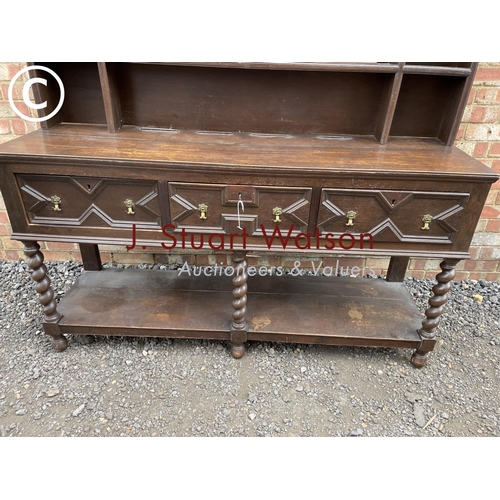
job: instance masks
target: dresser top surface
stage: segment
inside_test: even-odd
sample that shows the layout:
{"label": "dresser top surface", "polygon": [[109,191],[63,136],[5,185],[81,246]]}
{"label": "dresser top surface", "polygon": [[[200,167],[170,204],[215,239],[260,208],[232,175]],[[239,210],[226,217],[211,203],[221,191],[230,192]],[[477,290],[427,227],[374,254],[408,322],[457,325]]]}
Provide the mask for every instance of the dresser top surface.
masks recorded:
{"label": "dresser top surface", "polygon": [[51,160],[55,163],[75,162],[98,163],[118,162],[117,167],[126,162],[143,163],[158,168],[175,164],[201,165],[205,168],[248,169],[258,171],[299,169],[305,172],[343,173],[426,174],[453,176],[495,181],[499,176],[492,170],[455,147],[447,147],[434,139],[393,139],[389,144],[380,145],[372,137],[235,133],[228,133],[184,130],[176,131],[139,129],[134,127],[125,127],[115,134],[109,134],[105,126],[62,124],[47,130],[39,130],[6,143],[0,147],[0,162]]}

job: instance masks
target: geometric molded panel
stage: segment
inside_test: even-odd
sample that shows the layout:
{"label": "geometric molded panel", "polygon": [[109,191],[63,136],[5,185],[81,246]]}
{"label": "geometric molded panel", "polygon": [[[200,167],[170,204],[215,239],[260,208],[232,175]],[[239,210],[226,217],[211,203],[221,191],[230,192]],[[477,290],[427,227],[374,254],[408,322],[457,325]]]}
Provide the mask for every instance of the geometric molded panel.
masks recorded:
{"label": "geometric molded panel", "polygon": [[[31,175],[18,173],[17,177],[27,215],[30,223],[61,226],[73,226],[123,228],[130,229],[134,223],[138,229],[161,229],[159,198],[156,181],[136,181],[116,179],[105,179],[85,177]],[[126,199],[132,200],[132,214],[127,212]],[[57,211],[51,197],[56,196],[60,199]]]}
{"label": "geometric molded panel", "polygon": [[[323,189],[318,217],[318,227],[322,233],[331,233],[338,235],[348,232],[353,234],[370,233],[374,242],[417,242],[449,244],[453,242],[459,229],[469,196],[467,193],[453,193],[414,191],[342,189]],[[428,230],[424,230],[422,219],[424,215],[431,215],[432,219]],[[352,225],[347,226],[348,219],[346,215],[348,211],[357,212]]]}
{"label": "geometric molded panel", "polygon": [[[281,209],[279,228],[288,232],[293,224],[293,235],[308,231],[311,194],[312,190],[308,188],[241,185],[206,184],[170,182],[169,188],[171,222],[176,226],[176,232],[184,229],[189,232],[223,233],[227,234],[238,233],[244,228],[248,234],[258,236],[263,234],[260,226],[263,225],[266,231],[273,231],[276,225],[273,209],[277,207]],[[200,205],[205,205],[206,209],[202,217],[199,209]]]}

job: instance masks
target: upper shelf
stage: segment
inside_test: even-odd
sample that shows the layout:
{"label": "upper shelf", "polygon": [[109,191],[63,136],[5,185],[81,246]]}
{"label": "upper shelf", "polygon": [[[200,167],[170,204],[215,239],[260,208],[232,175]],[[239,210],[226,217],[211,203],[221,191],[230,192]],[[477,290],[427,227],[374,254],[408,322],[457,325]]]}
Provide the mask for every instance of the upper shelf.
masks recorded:
{"label": "upper shelf", "polygon": [[[448,145],[453,144],[477,65],[473,63],[401,63],[389,62],[335,63],[323,62],[305,63],[223,62],[176,62],[172,63],[36,63],[50,68],[62,79],[66,93],[65,103],[58,114],[42,126],[47,129],[59,123],[107,124],[109,132],[116,132],[126,125],[148,128],[279,134],[365,135],[374,137],[383,145],[392,137],[434,138]],[[47,114],[54,108],[59,96],[59,89],[54,79],[45,75],[48,82],[47,88],[36,83],[33,87],[37,103],[48,101]]]}

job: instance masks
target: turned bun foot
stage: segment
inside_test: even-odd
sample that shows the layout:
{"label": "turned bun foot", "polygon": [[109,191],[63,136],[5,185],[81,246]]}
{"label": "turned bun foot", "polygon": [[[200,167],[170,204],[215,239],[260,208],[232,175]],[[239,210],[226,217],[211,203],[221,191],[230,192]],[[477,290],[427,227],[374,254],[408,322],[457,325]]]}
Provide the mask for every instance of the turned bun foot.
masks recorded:
{"label": "turned bun foot", "polygon": [[411,361],[412,365],[417,368],[423,368],[426,364],[428,360],[427,353],[422,355],[415,351],[412,356]]}
{"label": "turned bun foot", "polygon": [[51,342],[52,348],[56,351],[61,352],[65,350],[68,346],[68,342],[65,336],[62,335],[61,337],[57,339],[53,339]]}
{"label": "turned bun foot", "polygon": [[246,351],[244,344],[240,345],[231,344],[231,354],[235,359],[239,359],[243,357]]}

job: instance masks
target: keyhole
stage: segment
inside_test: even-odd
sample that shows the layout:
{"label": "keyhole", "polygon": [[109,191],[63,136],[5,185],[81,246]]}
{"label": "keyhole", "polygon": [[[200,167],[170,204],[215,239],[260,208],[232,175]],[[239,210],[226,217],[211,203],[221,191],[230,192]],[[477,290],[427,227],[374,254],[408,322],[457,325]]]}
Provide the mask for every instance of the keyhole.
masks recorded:
{"label": "keyhole", "polygon": [[87,185],[88,191],[92,190],[91,189],[91,188],[90,184]]}
{"label": "keyhole", "polygon": [[397,200],[393,199],[391,205],[394,206],[395,205],[395,201]]}

